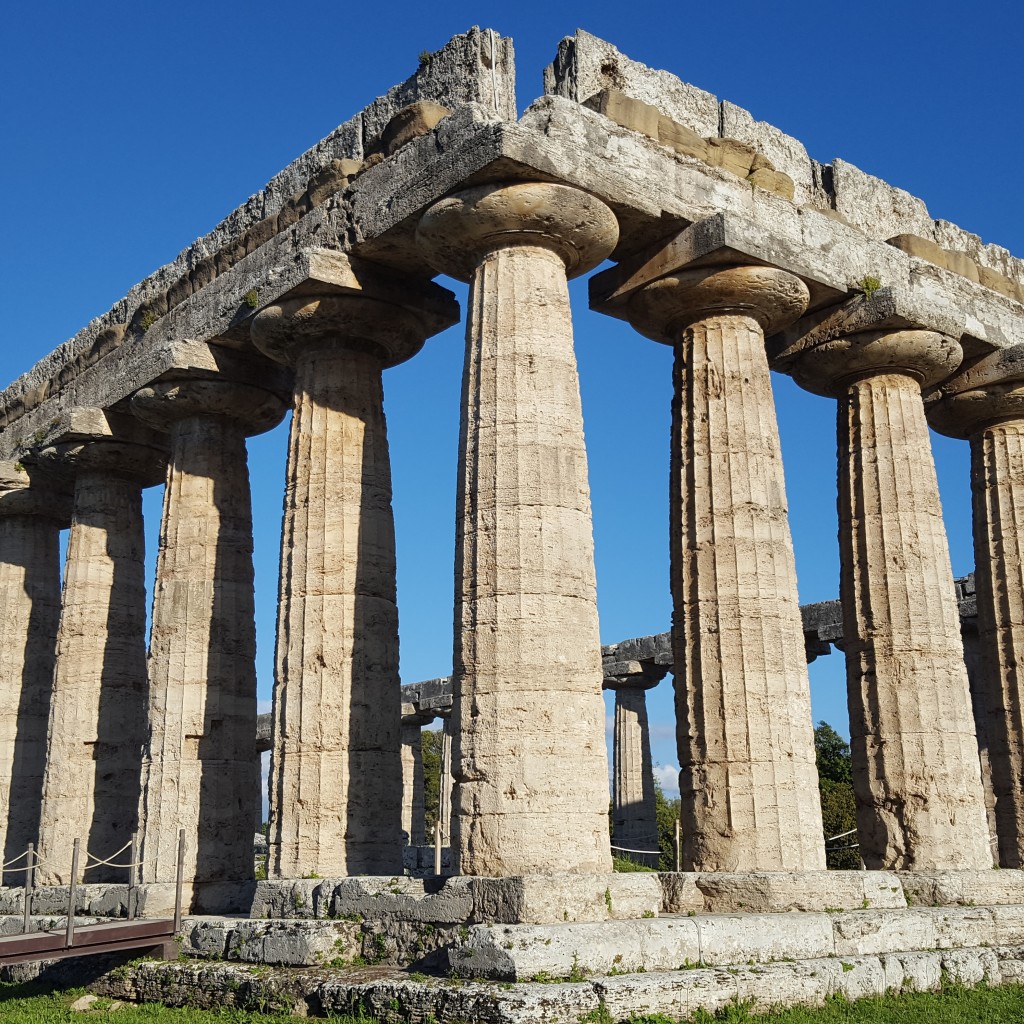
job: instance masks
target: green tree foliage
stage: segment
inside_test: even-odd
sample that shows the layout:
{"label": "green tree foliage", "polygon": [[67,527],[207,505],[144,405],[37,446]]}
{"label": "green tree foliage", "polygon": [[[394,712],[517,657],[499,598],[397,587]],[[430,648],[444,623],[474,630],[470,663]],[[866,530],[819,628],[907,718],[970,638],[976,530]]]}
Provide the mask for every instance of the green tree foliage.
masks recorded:
{"label": "green tree foliage", "polygon": [[680,802],[678,797],[670,800],[665,795],[659,782],[655,780],[656,819],[658,831],[660,855],[658,869],[662,871],[674,871],[676,862],[675,853],[675,823],[680,811]]}
{"label": "green tree foliage", "polygon": [[421,734],[425,812],[425,839],[428,846],[434,843],[434,831],[439,812],[442,733],[440,729],[422,729]]}
{"label": "green tree foliage", "polygon": [[[814,730],[816,755],[824,832],[826,838],[844,833],[856,828],[856,808],[853,790],[850,745],[829,725],[822,720]],[[826,845],[828,868],[853,870],[861,867],[858,849],[839,849],[854,845],[856,838],[854,834]]]}

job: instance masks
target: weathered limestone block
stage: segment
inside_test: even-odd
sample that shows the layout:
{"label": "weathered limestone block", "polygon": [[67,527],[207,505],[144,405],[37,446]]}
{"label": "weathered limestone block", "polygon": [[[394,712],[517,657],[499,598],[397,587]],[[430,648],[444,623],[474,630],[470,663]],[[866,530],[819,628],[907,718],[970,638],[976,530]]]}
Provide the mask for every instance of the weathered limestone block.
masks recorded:
{"label": "weathered limestone block", "polygon": [[777,427],[763,335],[794,320],[806,307],[809,292],[799,277],[767,267],[677,269],[666,266],[658,279],[634,292],[623,310],[610,309],[649,336],[676,347],[671,492],[671,567],[684,869],[707,871],[805,870],[825,867],[805,650]]}
{"label": "weathered limestone block", "polygon": [[589,485],[566,275],[586,272],[609,254],[617,241],[617,224],[611,210],[587,194],[562,185],[522,183],[479,187],[455,194],[429,208],[418,226],[418,237],[434,267],[471,282],[467,328],[457,518],[453,736],[457,744],[452,839],[462,873],[501,876],[548,871],[600,872],[609,870],[607,765]]}
{"label": "weathered limestone block", "polygon": [[382,369],[414,355],[428,336],[455,322],[456,308],[450,293],[437,286],[374,274],[353,261],[348,285],[328,294],[292,296],[260,311],[252,325],[253,340],[272,358],[295,366],[294,406],[290,436],[283,535],[270,792],[270,852],[267,874],[279,877],[401,873],[402,784],[394,537],[389,456],[383,407]]}
{"label": "weathered limestone block", "polygon": [[657,681],[641,679],[635,682],[631,676],[615,687],[613,757],[612,817],[615,846],[619,848],[615,852],[639,863],[657,867],[659,842],[650,741],[650,731],[646,703],[646,689]]}
{"label": "weathered limestone block", "polygon": [[864,172],[844,160],[837,159],[831,164],[834,202],[834,209],[856,227],[872,238],[888,239],[898,235],[911,234],[926,238],[933,234],[933,222],[924,202],[908,193]]}
{"label": "weathered limestone block", "polygon": [[[140,755],[147,735],[144,549],[141,490],[162,480],[165,454],[156,444],[105,437],[92,440],[66,440],[42,451],[43,462],[74,476],[74,508],[67,550],[62,607],[58,634],[40,829],[40,850],[45,862],[36,875],[40,884],[65,884],[69,881],[73,839],[82,839],[82,869],[86,853],[107,860],[128,843],[137,826],[140,789]],[[99,866],[86,874],[86,882],[125,881],[126,871]],[[128,862],[127,850],[117,861]]]}
{"label": "weathered limestone block", "polygon": [[[67,495],[46,485],[46,481],[31,480],[25,469],[12,463],[0,463],[0,621],[4,622],[0,643],[0,863],[18,858],[37,839],[47,743],[47,734],[60,603],[59,531],[71,515]],[[0,884],[21,882],[24,859],[0,878]]]}
{"label": "weathered limestone block", "polygon": [[544,71],[544,92],[582,103],[606,89],[614,89],[654,107],[702,137],[719,134],[719,105],[715,96],[681,80],[668,72],[652,69],[625,56],[612,44],[579,29],[575,35],[561,40],[554,62]]}
{"label": "weathered limestone block", "polygon": [[961,361],[960,345],[935,331],[879,330],[822,338],[804,351],[792,374],[805,388],[838,397],[839,498],[841,581],[854,776],[861,856],[868,868],[915,870],[987,867],[991,862],[980,767],[948,548],[920,389],[949,375]]}
{"label": "weathered limestone block", "polygon": [[163,381],[136,393],[131,404],[135,415],[154,428],[168,430],[170,448],[157,567],[149,657],[148,741],[143,749],[140,821],[143,882],[174,882],[176,874],[179,829],[186,829],[185,875],[193,884],[253,877],[252,808],[259,794],[259,767],[255,752],[256,717],[255,622],[252,555],[252,516],[245,437],[274,426],[285,412],[284,402],[262,389],[221,380]]}
{"label": "weathered limestone block", "polygon": [[995,811],[999,842],[999,864],[1010,869],[1024,867],[1024,652],[1024,398],[1024,380],[1003,380],[947,396],[930,410],[930,420],[937,430],[970,439],[974,523],[975,571],[984,719],[978,726],[988,737],[988,756],[996,802]]}

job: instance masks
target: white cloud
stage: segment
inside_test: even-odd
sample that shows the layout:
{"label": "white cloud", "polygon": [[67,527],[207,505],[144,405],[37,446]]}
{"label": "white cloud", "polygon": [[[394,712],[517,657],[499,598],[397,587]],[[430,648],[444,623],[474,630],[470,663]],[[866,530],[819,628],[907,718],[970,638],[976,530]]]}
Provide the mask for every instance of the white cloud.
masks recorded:
{"label": "white cloud", "polygon": [[679,796],[678,779],[679,767],[674,764],[656,764],[653,769],[655,778],[659,781],[666,796],[673,799]]}

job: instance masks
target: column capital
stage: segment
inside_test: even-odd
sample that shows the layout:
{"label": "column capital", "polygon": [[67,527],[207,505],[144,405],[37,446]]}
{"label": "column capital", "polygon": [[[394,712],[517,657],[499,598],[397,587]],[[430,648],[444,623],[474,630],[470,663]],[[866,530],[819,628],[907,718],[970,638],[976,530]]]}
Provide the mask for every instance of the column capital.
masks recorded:
{"label": "column capital", "polygon": [[72,498],[70,490],[61,486],[61,482],[30,471],[19,463],[11,461],[0,461],[0,516],[11,515],[21,515],[38,516],[54,520],[56,525],[67,526],[71,519]]}
{"label": "column capital", "polygon": [[614,674],[608,674],[607,667],[603,682],[603,689],[616,691],[622,689],[635,689],[648,690],[658,685],[668,673],[670,666],[666,665],[659,665],[649,662],[623,662],[610,666]]}
{"label": "column capital", "polygon": [[929,423],[939,433],[962,439],[969,439],[988,427],[1004,422],[1015,421],[1024,422],[1024,379],[994,381],[953,394],[946,394],[926,409]]}
{"label": "column capital", "polygon": [[911,377],[923,389],[943,380],[953,373],[962,361],[963,355],[960,343],[938,332],[918,329],[866,331],[824,340],[803,350],[790,366],[788,371],[797,383],[809,391],[831,397],[841,394],[850,382],[883,374]]}
{"label": "column capital", "polygon": [[721,316],[742,316],[754,319],[765,334],[770,334],[793,322],[806,310],[810,296],[808,288],[801,278],[787,271],[772,267],[751,265],[747,266],[714,266],[683,268],[644,285],[632,294],[622,315],[641,333],[657,341],[672,345],[679,341],[683,330],[699,321]]}
{"label": "column capital", "polygon": [[224,379],[200,379],[159,381],[137,391],[131,398],[132,413],[143,422],[157,430],[167,430],[175,423],[185,419],[211,416],[237,421],[248,435],[265,432],[280,423],[288,407],[277,395],[261,388]]}
{"label": "column capital", "polygon": [[618,224],[614,214],[602,201],[578,188],[551,182],[519,182],[483,185],[457,191],[433,204],[421,218],[415,234],[429,261],[437,270],[463,280],[470,280],[477,265],[493,250],[514,246],[529,246],[551,250],[562,259],[569,277],[577,276],[597,266],[612,252],[618,241]]}
{"label": "column capital", "polygon": [[255,314],[249,328],[254,345],[274,361],[294,366],[303,351],[333,346],[372,353],[387,368],[415,356],[427,338],[459,322],[459,307],[452,292],[428,280],[392,273],[361,260],[337,254],[331,261],[331,282],[310,278]]}

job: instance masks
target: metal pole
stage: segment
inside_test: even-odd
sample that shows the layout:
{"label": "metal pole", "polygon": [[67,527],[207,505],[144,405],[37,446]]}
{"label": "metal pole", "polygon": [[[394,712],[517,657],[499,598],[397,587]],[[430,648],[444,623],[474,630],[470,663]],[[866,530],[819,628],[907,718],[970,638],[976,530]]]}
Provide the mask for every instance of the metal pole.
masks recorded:
{"label": "metal pole", "polygon": [[676,872],[681,871],[681,825],[679,817],[676,817],[675,822],[675,868]]}
{"label": "metal pole", "polygon": [[185,848],[185,830],[180,828],[179,832],[176,879],[176,888],[174,918],[174,928],[176,933],[180,931],[182,914],[182,896]]}
{"label": "metal pole", "polygon": [[23,933],[27,933],[31,931],[31,905],[33,884],[34,850],[34,844],[30,843],[28,846],[25,873],[25,887],[24,904]]}
{"label": "metal pole", "polygon": [[139,857],[139,839],[138,832],[134,832],[132,836],[128,882],[127,901],[127,920],[132,921],[135,917],[135,905],[137,901],[136,884],[139,871],[138,865]]}
{"label": "metal pole", "polygon": [[68,948],[74,945],[74,924],[76,900],[76,889],[79,859],[80,839],[74,838],[67,916],[66,935],[65,943]]}
{"label": "metal pole", "polygon": [[434,836],[434,874],[438,876],[441,874],[441,825],[440,820],[435,821]]}

